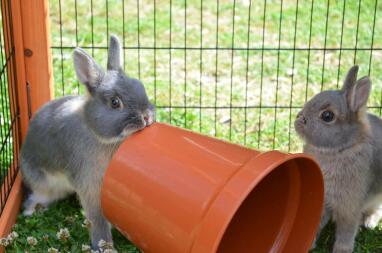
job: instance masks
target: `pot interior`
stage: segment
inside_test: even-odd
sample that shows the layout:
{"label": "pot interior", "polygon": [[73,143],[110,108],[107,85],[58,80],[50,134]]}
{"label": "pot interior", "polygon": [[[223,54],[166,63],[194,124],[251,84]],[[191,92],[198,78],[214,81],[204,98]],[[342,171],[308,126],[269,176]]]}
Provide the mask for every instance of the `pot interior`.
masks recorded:
{"label": "pot interior", "polygon": [[245,199],[231,220],[221,240],[217,252],[219,253],[264,252],[281,252],[286,243],[294,222],[300,202],[301,187],[300,176],[297,164],[292,159],[280,165],[260,181]]}

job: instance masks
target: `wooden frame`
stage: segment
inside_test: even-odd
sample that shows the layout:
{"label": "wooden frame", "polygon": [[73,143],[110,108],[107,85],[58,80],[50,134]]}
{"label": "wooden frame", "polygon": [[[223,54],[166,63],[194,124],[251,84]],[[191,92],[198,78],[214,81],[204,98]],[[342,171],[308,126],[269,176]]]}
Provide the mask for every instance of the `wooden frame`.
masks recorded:
{"label": "wooden frame", "polygon": [[[15,64],[16,70],[12,70],[16,76],[17,83],[9,82],[11,88],[17,95],[17,99],[16,103],[19,109],[19,122],[20,134],[19,138],[21,142],[26,136],[29,119],[29,108],[32,114],[45,103],[53,98],[53,77],[50,47],[49,20],[49,9],[48,0],[2,0],[1,3],[4,26],[3,25],[4,33],[12,36],[15,56]],[[20,208],[22,197],[22,180],[19,172],[15,180],[0,219],[0,237],[4,237],[10,232],[15,221]],[[11,46],[7,41],[5,47],[8,48]],[[4,11],[5,7],[9,8],[7,12]],[[1,247],[0,252],[5,251]],[[17,110],[15,107],[10,110]],[[27,84],[29,85],[28,91]]]}

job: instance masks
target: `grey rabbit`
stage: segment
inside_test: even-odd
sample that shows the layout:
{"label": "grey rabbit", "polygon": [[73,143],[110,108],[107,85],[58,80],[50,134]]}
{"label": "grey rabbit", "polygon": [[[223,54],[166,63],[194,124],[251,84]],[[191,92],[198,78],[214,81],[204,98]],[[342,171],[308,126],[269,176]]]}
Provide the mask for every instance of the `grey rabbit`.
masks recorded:
{"label": "grey rabbit", "polygon": [[76,48],[73,55],[75,70],[79,81],[86,86],[87,94],[83,96],[66,96],[49,102],[38,111],[31,120],[25,141],[22,147],[20,158],[22,175],[24,183],[31,193],[24,203],[24,215],[31,215],[35,210],[37,206],[47,207],[51,203],[73,193],[78,195],[87,217],[91,224],[90,229],[92,249],[98,249],[98,243],[101,239],[112,244],[112,237],[109,223],[103,216],[100,205],[100,189],[104,173],[112,156],[123,140],[133,133],[151,124],[155,119],[155,108],[149,101],[142,83],[138,80],[129,77],[124,73],[121,63],[121,49],[119,41],[114,35],[110,37],[107,67],[106,72],[82,48]]}
{"label": "grey rabbit", "polygon": [[336,226],[335,242],[333,250],[334,253],[349,253],[353,251],[356,234],[361,223],[370,228],[376,227],[382,215],[382,121],[377,116],[367,113],[367,103],[371,88],[371,80],[366,76],[357,80],[358,66],[353,66],[348,72],[341,90],[330,90],[321,92],[308,101],[299,113],[295,122],[295,129],[304,142],[304,152],[314,157],[318,162],[323,173],[325,189],[324,207],[317,237],[326,223],[331,219],[335,222]]}

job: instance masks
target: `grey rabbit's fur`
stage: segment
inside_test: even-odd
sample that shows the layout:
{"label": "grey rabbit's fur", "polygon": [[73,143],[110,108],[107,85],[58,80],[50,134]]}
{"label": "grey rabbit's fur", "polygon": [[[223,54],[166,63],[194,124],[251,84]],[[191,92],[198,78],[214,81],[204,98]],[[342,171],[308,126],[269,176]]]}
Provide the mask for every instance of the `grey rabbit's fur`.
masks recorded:
{"label": "grey rabbit's fur", "polygon": [[24,204],[26,215],[30,215],[34,212],[37,205],[47,206],[54,201],[62,198],[72,193],[77,193],[91,226],[90,230],[92,247],[98,249],[98,242],[102,239],[108,242],[112,242],[110,227],[102,213],[100,205],[100,189],[104,173],[113,154],[124,139],[133,133],[152,123],[155,119],[155,108],[148,100],[144,87],[138,80],[126,76],[121,66],[120,53],[120,43],[116,37],[111,35],[107,67],[106,73],[86,52],[79,48],[75,49],[73,54],[75,70],[79,81],[86,86],[88,93],[84,96],[67,96],[52,101],[43,106],[35,115],[30,123],[27,135],[21,151],[20,161],[22,174],[24,182],[31,192]]}
{"label": "grey rabbit's fur", "polygon": [[[348,73],[341,90],[325,91],[318,94],[305,104],[303,110],[299,113],[295,122],[296,131],[305,142],[304,152],[313,156],[319,163],[324,176],[325,194],[325,204],[317,237],[326,223],[331,219],[336,223],[336,238],[333,250],[334,253],[349,253],[353,251],[355,237],[360,224],[363,223],[366,227],[373,228],[377,225],[382,216],[382,121],[377,117],[366,112],[366,106],[371,88],[371,82],[367,76],[357,80],[358,66],[353,66]],[[332,120],[330,111],[334,116]]]}

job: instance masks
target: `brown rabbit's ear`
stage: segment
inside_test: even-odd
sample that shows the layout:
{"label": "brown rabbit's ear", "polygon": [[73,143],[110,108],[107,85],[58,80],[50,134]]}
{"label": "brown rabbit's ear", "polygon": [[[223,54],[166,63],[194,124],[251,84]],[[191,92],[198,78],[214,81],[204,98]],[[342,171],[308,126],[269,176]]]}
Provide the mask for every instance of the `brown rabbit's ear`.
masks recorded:
{"label": "brown rabbit's ear", "polygon": [[365,106],[366,106],[371,89],[371,80],[366,76],[357,81],[356,84],[347,97],[348,101],[349,108],[352,112],[356,112],[358,111]]}

